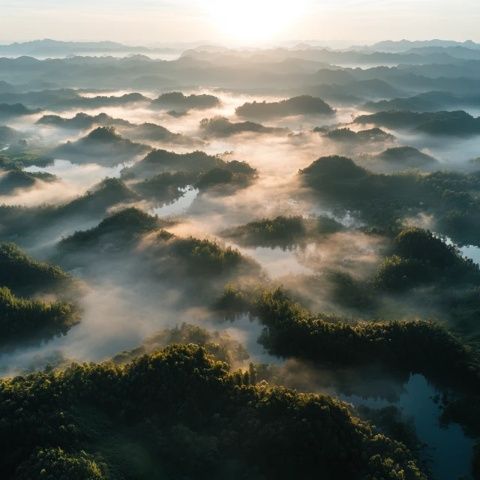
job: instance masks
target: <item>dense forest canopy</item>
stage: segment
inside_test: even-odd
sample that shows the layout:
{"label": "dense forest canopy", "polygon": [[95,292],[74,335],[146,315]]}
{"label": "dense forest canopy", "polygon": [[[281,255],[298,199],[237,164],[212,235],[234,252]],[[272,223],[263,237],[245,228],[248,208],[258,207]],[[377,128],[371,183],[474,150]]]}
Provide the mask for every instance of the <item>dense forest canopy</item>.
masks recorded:
{"label": "dense forest canopy", "polygon": [[[211,45],[133,47],[114,42],[67,42],[46,40],[0,45],[0,444],[0,478],[7,480],[68,479],[83,480],[246,479],[471,480],[480,478],[480,163],[478,158],[480,45],[474,42],[402,41],[337,49],[310,42],[269,48],[229,48]],[[277,1],[268,25],[283,8]]]}
{"label": "dense forest canopy", "polygon": [[[354,417],[346,405],[326,396],[300,394],[283,389],[249,385],[248,377],[240,379],[229,373],[226,364],[212,360],[200,346],[171,347],[163,352],[143,357],[120,368],[112,364],[73,366],[62,373],[35,374],[1,382],[0,389],[2,417],[10,419],[2,427],[1,441],[5,452],[0,467],[4,476],[18,478],[42,474],[57,478],[62,475],[82,479],[133,478],[150,478],[158,471],[170,478],[195,475],[201,478],[291,478],[292,474],[307,477],[320,469],[325,478],[390,478],[421,479],[425,477],[404,445],[377,433],[371,426]],[[135,457],[121,453],[127,447],[142,451],[146,462],[137,463]],[[13,415],[20,405],[24,405],[21,414]],[[181,451],[182,458],[172,454]]]}

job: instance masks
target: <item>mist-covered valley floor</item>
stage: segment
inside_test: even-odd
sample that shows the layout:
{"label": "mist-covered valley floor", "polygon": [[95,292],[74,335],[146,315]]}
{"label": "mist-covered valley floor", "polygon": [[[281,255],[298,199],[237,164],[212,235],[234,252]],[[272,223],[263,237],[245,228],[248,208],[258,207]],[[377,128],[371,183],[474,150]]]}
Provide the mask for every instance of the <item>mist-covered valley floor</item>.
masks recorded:
{"label": "mist-covered valley floor", "polygon": [[480,228],[480,55],[480,48],[459,45],[386,52],[381,49],[333,51],[313,47],[251,51],[198,48],[169,61],[145,57],[0,58],[0,419],[0,442],[8,454],[0,464],[3,479],[65,478],[94,479],[286,478],[445,480],[480,478]]}

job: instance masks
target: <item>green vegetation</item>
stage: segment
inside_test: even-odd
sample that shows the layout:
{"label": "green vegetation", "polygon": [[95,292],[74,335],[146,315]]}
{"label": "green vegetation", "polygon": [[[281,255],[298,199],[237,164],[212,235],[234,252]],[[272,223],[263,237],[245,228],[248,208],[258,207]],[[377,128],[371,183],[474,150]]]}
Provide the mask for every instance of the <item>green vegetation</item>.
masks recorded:
{"label": "green vegetation", "polygon": [[406,146],[408,147],[397,147],[388,149],[374,157],[374,159],[383,162],[387,165],[393,166],[400,169],[434,167],[438,166],[438,161],[433,157],[422,152],[415,148]]}
{"label": "green vegetation", "polygon": [[394,140],[394,136],[385,132],[379,128],[374,128],[356,132],[347,128],[343,128],[339,129],[335,129],[330,131],[323,132],[317,129],[313,130],[320,133],[324,133],[327,138],[334,141],[367,144],[373,142],[385,142]]}
{"label": "green vegetation", "polygon": [[380,268],[375,279],[375,283],[378,288],[396,292],[424,284],[432,284],[443,285],[447,288],[456,287],[464,287],[469,284],[480,285],[480,268],[470,260],[461,257],[456,248],[445,243],[431,233],[417,228],[404,229],[394,240],[392,255],[386,258]]}
{"label": "green vegetation", "polygon": [[119,204],[123,204],[135,201],[140,198],[120,180],[113,178],[106,178],[96,185],[82,196],[64,205],[58,206],[51,215],[59,217],[71,217],[75,215],[80,215],[84,217],[103,215],[112,207]]}
{"label": "green vegetation", "polygon": [[251,184],[256,177],[256,170],[251,167],[245,162],[232,161],[230,162],[225,162],[220,166],[210,169],[205,172],[178,171],[174,173],[167,172],[156,175],[141,182],[132,184],[132,188],[141,195],[149,199],[152,199],[163,204],[170,203],[183,196],[185,189],[192,186],[201,191],[213,190],[217,191],[244,188]]}
{"label": "green vegetation", "polygon": [[[480,311],[480,268],[470,260],[461,256],[456,248],[447,244],[430,233],[420,229],[411,228],[401,231],[394,240],[389,254],[380,265],[370,285],[371,290],[378,295],[387,293],[395,297],[403,296],[405,302],[417,303],[416,308],[421,311],[427,308],[431,308],[435,316],[449,323],[452,328],[473,342],[478,338],[479,330],[477,319]],[[419,291],[420,296],[416,301],[414,296],[409,299],[408,295]]]}
{"label": "green vegetation", "polygon": [[112,359],[113,362],[123,364],[131,361],[143,355],[159,351],[168,346],[176,344],[181,345],[195,344],[205,349],[206,352],[217,360],[227,363],[230,367],[240,366],[246,362],[250,357],[244,346],[232,338],[226,332],[210,331],[198,326],[184,323],[171,329],[166,329],[146,339],[141,346],[133,350],[120,353]]}
{"label": "green vegetation", "polygon": [[343,226],[334,220],[327,217],[321,217],[314,219],[308,219],[301,217],[289,217],[279,216],[273,219],[265,219],[227,230],[221,233],[223,237],[231,239],[239,244],[247,246],[277,247],[286,248],[302,245],[312,240],[321,235],[326,235],[335,233],[343,230]]}
{"label": "green vegetation", "polygon": [[462,96],[458,96],[446,91],[430,91],[410,97],[398,98],[394,98],[390,100],[383,100],[376,102],[368,102],[364,107],[369,111],[379,112],[396,111],[431,112],[443,110],[451,110],[456,108],[469,106],[478,105],[480,99],[478,95]]}
{"label": "green vegetation", "polygon": [[69,160],[74,163],[95,163],[107,166],[114,166],[133,159],[139,155],[144,154],[150,150],[150,147],[133,142],[120,136],[113,127],[98,127],[86,136],[74,142],[68,142],[55,149],[51,154],[59,158]]}
{"label": "green vegetation", "polygon": [[339,271],[328,271],[323,276],[324,282],[322,286],[336,306],[334,310],[363,317],[385,317],[389,319],[400,319],[421,313],[425,317],[435,318],[438,322],[446,324],[466,340],[477,343],[480,331],[477,320],[480,310],[480,269],[474,262],[461,256],[458,250],[430,232],[416,228],[405,228],[390,240],[383,259],[372,273],[360,279],[347,272]]}
{"label": "green vegetation", "polygon": [[150,178],[163,173],[174,173],[178,172],[193,173],[205,172],[217,167],[221,168],[226,164],[223,160],[216,156],[212,156],[200,151],[183,154],[179,154],[163,150],[154,150],[148,154],[145,158],[131,167],[127,168],[122,171],[122,177],[126,179],[141,179]]}
{"label": "green vegetation", "polygon": [[402,417],[402,413],[397,407],[393,406],[375,409],[364,406],[360,406],[357,411],[361,417],[375,425],[383,433],[387,436],[406,445],[412,452],[419,456],[422,448],[422,445],[417,435],[413,422],[406,420]]}
{"label": "green vegetation", "polygon": [[121,204],[123,206],[130,204],[141,198],[127,187],[123,182],[117,179],[106,178],[83,195],[67,203],[58,205],[43,205],[32,207],[27,207],[0,205],[1,228],[0,237],[3,241],[14,241],[24,247],[37,246],[40,241],[49,241],[53,238],[62,236],[66,230],[75,229],[80,222],[100,222],[111,208]]}
{"label": "green vegetation", "polygon": [[59,335],[65,335],[71,327],[78,323],[78,314],[72,305],[60,302],[48,303],[17,298],[7,287],[0,287],[0,348],[12,347],[18,344],[47,340]]}
{"label": "green vegetation", "polygon": [[248,312],[260,321],[264,329],[259,341],[269,353],[283,357],[292,357],[331,367],[360,367],[368,365],[380,365],[394,372],[419,373],[434,381],[444,385],[456,386],[467,389],[478,389],[480,385],[480,367],[471,352],[458,340],[443,328],[431,322],[415,321],[369,322],[356,322],[325,314],[315,315],[292,301],[280,288],[272,291],[257,289],[256,291],[236,289],[228,287],[216,307],[230,315],[243,312]]}
{"label": "green vegetation", "polygon": [[56,262],[71,269],[80,268],[87,277],[92,274],[97,277],[101,271],[107,274],[113,270],[119,275],[133,276],[137,282],[145,282],[145,288],[151,288],[152,282],[163,282],[168,278],[168,286],[183,293],[188,292],[183,298],[183,303],[200,301],[204,304],[206,298],[212,299],[223,286],[225,281],[231,281],[235,278],[262,274],[259,265],[233,248],[223,246],[214,241],[197,239],[192,237],[178,237],[165,230],[172,223],[162,221],[136,209],[127,209],[107,218],[96,227],[87,231],[77,232],[70,237],[59,242],[57,250],[53,257]]}
{"label": "green vegetation", "polygon": [[38,120],[36,124],[51,126],[61,128],[75,129],[82,130],[91,128],[95,126],[113,127],[128,126],[132,124],[125,120],[114,118],[104,113],[102,113],[95,115],[90,115],[79,111],[73,118],[67,118],[56,115],[45,115]]}
{"label": "green vegetation", "polygon": [[160,203],[171,203],[183,195],[183,189],[193,186],[201,191],[244,188],[251,184],[256,177],[257,172],[245,162],[233,161],[227,162],[216,156],[211,156],[199,151],[183,154],[179,154],[162,150],[155,150],[135,165],[122,171],[123,178],[131,181],[131,188],[146,198],[155,200]]}
{"label": "green vegetation", "polygon": [[148,243],[140,250],[140,274],[144,277],[148,275],[155,282],[168,280],[168,285],[183,293],[182,302],[182,309],[186,304],[203,305],[211,303],[221,292],[226,282],[238,281],[251,278],[264,278],[260,266],[251,258],[243,256],[238,250],[224,246],[215,241],[191,237],[181,238],[162,230],[154,236],[150,237]]}
{"label": "green vegetation", "polygon": [[248,375],[231,374],[225,364],[214,360],[199,346],[172,346],[162,352],[142,357],[124,366],[109,364],[73,366],[63,372],[41,373],[0,381],[0,444],[4,453],[0,461],[1,478],[36,478],[39,471],[42,477],[99,480],[171,478],[289,479],[294,478],[312,478],[320,472],[325,480],[344,478],[366,480],[381,478],[388,480],[422,480],[426,479],[406,446],[379,433],[368,424],[355,417],[346,405],[327,396],[297,393],[286,389],[250,385]]}
{"label": "green vegetation", "polygon": [[352,211],[356,213],[370,226],[389,230],[398,228],[405,218],[421,214],[432,214],[436,222],[436,230],[451,237],[457,243],[480,244],[477,225],[480,220],[479,196],[480,188],[480,173],[463,174],[450,172],[437,172],[423,175],[415,173],[385,175],[373,173],[355,164],[352,160],[345,157],[332,156],[318,159],[305,169],[300,171],[300,179],[322,200],[328,202],[330,206],[343,212]]}
{"label": "green vegetation", "polygon": [[73,286],[73,280],[70,276],[57,266],[35,260],[26,254],[14,244],[5,244],[0,244],[0,286],[5,286],[20,295],[29,295],[41,293],[59,293],[64,292]]}
{"label": "green vegetation", "polygon": [[224,138],[243,133],[267,134],[278,135],[284,135],[288,133],[288,130],[284,128],[269,127],[256,123],[248,121],[242,122],[232,122],[228,119],[224,117],[215,117],[210,119],[203,119],[200,123],[200,128],[204,135],[213,137]]}
{"label": "green vegetation", "polygon": [[245,267],[249,264],[254,269],[254,264],[249,262],[243,257],[239,251],[229,247],[222,247],[218,243],[207,240],[201,240],[192,237],[188,238],[174,238],[170,241],[171,253],[185,264],[188,270],[192,273],[206,275],[220,275],[241,267]]}
{"label": "green vegetation", "polygon": [[41,110],[33,110],[29,109],[22,104],[18,103],[14,104],[0,103],[0,118],[2,120],[31,115],[39,112]]}
{"label": "green vegetation", "polygon": [[165,172],[147,179],[140,183],[132,184],[132,189],[142,196],[156,201],[161,204],[166,204],[171,203],[183,196],[184,192],[181,190],[195,183],[197,175],[193,173],[183,172],[174,172],[176,173]]}
{"label": "green vegetation", "polygon": [[[21,133],[16,130],[12,128],[5,126],[1,125],[3,126],[0,126],[0,145],[8,145],[14,142],[19,140],[21,138],[20,134]],[[0,155],[0,159],[2,158]]]}
{"label": "green vegetation", "polygon": [[130,124],[129,126],[121,129],[122,132],[128,137],[136,140],[149,142],[150,141],[172,143],[186,146],[193,145],[200,142],[184,135],[172,132],[163,126],[151,123],[143,123],[136,125]]}
{"label": "green vegetation", "polygon": [[15,167],[5,166],[1,165],[1,157],[0,159],[0,195],[10,195],[15,194],[16,190],[25,189],[29,189],[39,185],[43,182],[51,182],[56,180],[55,176],[45,173],[29,173]]}
{"label": "green vegetation", "polygon": [[352,276],[351,274],[344,271],[335,270],[325,271],[324,279],[328,282],[324,287],[335,304],[343,307],[358,314],[375,314],[380,305],[377,291],[371,282],[360,281]]}
{"label": "green vegetation", "polygon": [[56,266],[34,260],[13,244],[0,244],[0,348],[10,348],[22,344],[46,340],[58,335],[66,334],[69,329],[79,321],[79,317],[76,307],[67,303],[56,301],[49,303],[43,301],[20,298],[15,295],[27,296],[45,294],[53,294],[57,297],[64,298],[72,298],[75,292],[74,288],[75,284],[73,278]]}
{"label": "green vegetation", "polygon": [[87,108],[94,109],[106,107],[115,107],[130,106],[141,103],[148,103],[150,99],[137,92],[123,94],[119,96],[115,95],[110,96],[100,95],[89,97],[80,94],[75,90],[63,90],[64,98],[59,98],[53,105],[56,109],[65,110],[77,108]]}
{"label": "green vegetation", "polygon": [[365,124],[372,124],[389,128],[394,128],[413,130],[417,132],[431,135],[468,136],[476,135],[480,134],[480,118],[476,118],[472,116],[464,111],[447,111],[428,113],[421,113],[406,111],[382,111],[375,114],[358,116],[355,120],[356,123]]}
{"label": "green vegetation", "polygon": [[199,110],[203,110],[221,106],[221,102],[219,98],[212,95],[203,94],[197,95],[194,94],[187,96],[180,92],[171,92],[160,95],[157,99],[152,102],[152,106],[168,110],[173,110],[177,112],[187,112],[192,109]]}
{"label": "green vegetation", "polygon": [[231,189],[245,188],[251,184],[257,175],[257,171],[247,163],[233,160],[235,161],[226,162],[223,167],[214,168],[200,175],[194,186],[201,191],[216,189],[217,191],[222,188]]}
{"label": "green vegetation", "polygon": [[104,253],[124,252],[126,248],[130,248],[135,245],[142,235],[166,226],[168,222],[162,222],[156,217],[151,216],[136,208],[128,208],[114,214],[106,218],[97,226],[89,230],[76,232],[71,236],[60,241],[58,245],[61,256],[69,252],[74,253],[85,251],[90,252],[99,249]]}
{"label": "green vegetation", "polygon": [[236,114],[241,117],[259,120],[268,120],[285,117],[301,115],[331,115],[335,112],[330,106],[321,99],[307,95],[303,95],[280,101],[271,103],[261,102],[246,103],[236,109]]}
{"label": "green vegetation", "polygon": [[47,480],[57,480],[61,479],[76,480],[107,480],[104,469],[95,459],[84,452],[80,452],[76,454],[71,454],[67,453],[60,448],[42,448],[35,451],[18,469],[15,475],[15,479],[20,480],[29,480],[33,478],[41,478]]}
{"label": "green vegetation", "polygon": [[45,167],[53,163],[53,158],[48,155],[47,152],[40,148],[32,148],[25,142],[21,141],[17,143],[9,146],[6,150],[2,150],[0,157],[0,161],[2,166],[10,168],[19,168],[19,169],[30,166]]}
{"label": "green vegetation", "polygon": [[191,139],[180,134],[176,134],[164,127],[151,123],[134,124],[127,120],[119,118],[114,118],[109,115],[102,113],[95,115],[90,115],[79,111],[73,118],[67,118],[56,115],[45,115],[37,121],[38,124],[67,129],[80,130],[90,129],[96,126],[115,128],[128,137],[143,141],[161,141],[187,145],[194,143]]}

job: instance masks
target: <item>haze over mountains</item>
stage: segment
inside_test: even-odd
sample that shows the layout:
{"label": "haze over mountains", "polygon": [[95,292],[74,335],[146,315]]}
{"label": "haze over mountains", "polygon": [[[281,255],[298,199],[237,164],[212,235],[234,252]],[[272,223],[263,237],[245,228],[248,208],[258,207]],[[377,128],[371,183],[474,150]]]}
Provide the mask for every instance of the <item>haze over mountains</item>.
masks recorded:
{"label": "haze over mountains", "polygon": [[5,56],[25,56],[48,57],[62,57],[76,55],[119,55],[137,54],[160,53],[175,53],[175,49],[165,48],[150,48],[142,46],[131,46],[116,42],[109,41],[93,42],[70,42],[48,39],[25,42],[18,42],[0,45],[0,55]]}
{"label": "haze over mountains", "polygon": [[0,390],[0,477],[9,480],[57,479],[100,480],[204,479],[449,480],[480,478],[480,294],[480,44],[470,41],[389,41],[340,49],[295,42],[283,47],[233,48],[201,44],[161,47],[129,46],[113,42],[66,42],[44,40],[0,46]]}
{"label": "haze over mountains", "polygon": [[[24,42],[16,42],[8,44],[0,44],[0,55],[7,56],[60,57],[90,55],[121,55],[150,54],[155,55],[180,53],[185,50],[185,44],[180,44],[174,48],[171,43],[164,47],[155,46],[129,45],[117,42],[107,41],[79,42],[71,42],[49,39],[43,39]],[[399,41],[384,41],[364,46],[355,46],[339,49],[333,49],[315,46],[315,42],[290,43],[288,50],[315,50],[319,51],[318,55],[328,55],[331,50],[381,54],[387,53],[394,54],[415,54],[420,55],[442,53],[453,57],[466,58],[477,58],[477,54],[480,49],[480,44],[470,40],[462,42],[455,41],[435,40],[418,41],[403,40]],[[226,51],[226,47],[218,46],[203,46],[197,42],[196,48],[213,51]]]}

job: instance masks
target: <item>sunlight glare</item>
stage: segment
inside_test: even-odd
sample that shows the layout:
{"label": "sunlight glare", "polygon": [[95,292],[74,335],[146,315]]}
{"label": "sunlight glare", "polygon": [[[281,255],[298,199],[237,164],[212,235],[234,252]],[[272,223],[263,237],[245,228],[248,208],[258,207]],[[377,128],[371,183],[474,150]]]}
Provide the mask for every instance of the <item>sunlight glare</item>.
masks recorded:
{"label": "sunlight glare", "polygon": [[295,21],[305,13],[308,0],[298,0],[294,2],[290,0],[211,0],[203,3],[207,6],[207,10],[212,22],[227,38],[246,44],[277,40],[278,35],[293,25]]}

